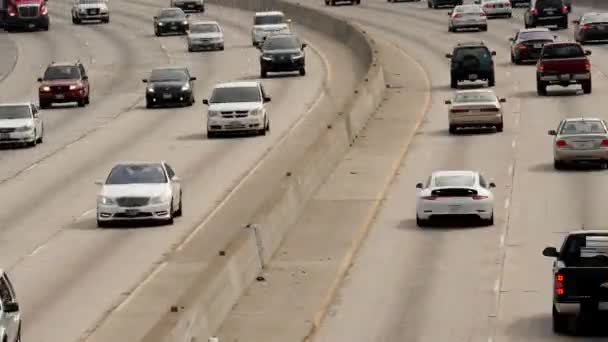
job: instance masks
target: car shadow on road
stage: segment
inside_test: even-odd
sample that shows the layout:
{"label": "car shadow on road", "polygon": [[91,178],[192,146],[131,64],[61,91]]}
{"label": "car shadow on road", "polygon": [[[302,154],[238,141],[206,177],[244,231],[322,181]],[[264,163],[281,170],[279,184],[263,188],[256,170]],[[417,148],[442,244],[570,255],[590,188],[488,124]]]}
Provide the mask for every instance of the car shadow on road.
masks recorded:
{"label": "car shadow on road", "polygon": [[563,89],[547,88],[547,96],[542,96],[538,95],[536,91],[523,91],[516,92],[512,95],[517,98],[535,98],[558,97],[566,97],[583,95],[581,89]]}
{"label": "car shadow on road", "polygon": [[398,224],[397,229],[403,230],[410,229],[426,229],[436,231],[450,231],[456,229],[473,229],[488,228],[492,227],[485,224],[481,221],[477,219],[439,219],[431,221],[428,226],[422,227],[418,227],[415,219],[407,219],[402,221]]}
{"label": "car shadow on road", "polygon": [[465,128],[457,130],[454,134],[450,133],[448,129],[437,130],[426,132],[423,135],[439,137],[458,136],[475,136],[480,135],[497,134],[495,128]]}
{"label": "car shadow on road", "polygon": [[[514,340],[529,341],[536,341],[554,339],[559,339],[559,335],[552,331],[552,326],[551,309],[549,305],[547,309],[547,314],[536,315],[531,317],[525,317],[516,320],[507,327],[505,334]],[[608,326],[598,318],[595,322],[591,321],[581,327],[575,334],[571,333],[562,336],[566,337],[573,336],[592,338],[603,338],[608,337]]]}
{"label": "car shadow on road", "polygon": [[118,222],[112,224],[107,227],[97,227],[96,220],[95,218],[89,218],[80,219],[76,220],[69,224],[66,228],[76,230],[94,230],[98,229],[103,230],[130,230],[150,228],[171,227],[165,223],[161,222],[149,221]]}
{"label": "car shadow on road", "polygon": [[600,165],[591,163],[587,164],[575,164],[566,166],[563,170],[555,170],[553,163],[543,163],[541,164],[537,164],[530,167],[528,171],[534,172],[557,173],[555,172],[565,173],[570,172],[572,173],[584,171],[589,172],[603,172],[605,169]]}
{"label": "car shadow on road", "polygon": [[300,77],[297,71],[296,72],[276,73],[268,73],[267,78],[263,79],[258,75],[246,75],[239,78],[238,79],[238,80],[245,81],[252,81],[269,80],[273,79],[294,78],[300,78],[301,76]]}

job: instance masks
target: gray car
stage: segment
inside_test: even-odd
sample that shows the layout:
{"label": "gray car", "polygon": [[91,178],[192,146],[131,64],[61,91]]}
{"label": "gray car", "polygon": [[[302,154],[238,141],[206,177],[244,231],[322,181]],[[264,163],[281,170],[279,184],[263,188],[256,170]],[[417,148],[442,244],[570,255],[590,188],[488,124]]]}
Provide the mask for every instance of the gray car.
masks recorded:
{"label": "gray car", "polygon": [[75,0],[72,7],[72,20],[73,24],[80,24],[86,20],[91,20],[100,21],[103,23],[109,23],[110,19],[110,15],[107,0]]}
{"label": "gray car", "polygon": [[223,31],[220,25],[214,21],[205,21],[203,22],[194,22],[190,24],[189,29],[187,33],[188,47],[189,52],[204,50],[224,50],[224,40]]}
{"label": "gray car", "polygon": [[553,148],[554,154],[554,165],[555,169],[563,169],[566,163],[583,162],[596,162],[604,164],[608,164],[608,126],[604,120],[597,118],[584,118],[571,118],[562,120],[556,130],[549,130],[548,134],[554,136]]}

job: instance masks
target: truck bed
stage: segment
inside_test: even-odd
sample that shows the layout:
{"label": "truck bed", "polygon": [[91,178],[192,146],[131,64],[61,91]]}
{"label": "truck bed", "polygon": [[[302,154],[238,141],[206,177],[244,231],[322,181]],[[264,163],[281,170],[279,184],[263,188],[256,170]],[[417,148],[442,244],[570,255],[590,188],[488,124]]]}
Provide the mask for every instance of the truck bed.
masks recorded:
{"label": "truck bed", "polygon": [[565,268],[560,269],[559,274],[564,275],[564,294],[559,297],[559,302],[579,301],[583,300],[600,301],[604,301],[608,302],[608,267],[574,267],[570,266]]}

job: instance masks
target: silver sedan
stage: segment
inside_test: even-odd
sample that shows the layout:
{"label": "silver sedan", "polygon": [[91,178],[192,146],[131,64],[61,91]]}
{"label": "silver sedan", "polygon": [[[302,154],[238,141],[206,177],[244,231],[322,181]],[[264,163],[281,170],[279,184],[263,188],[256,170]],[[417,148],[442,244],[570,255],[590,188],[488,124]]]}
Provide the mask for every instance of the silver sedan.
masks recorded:
{"label": "silver sedan", "polygon": [[554,136],[553,146],[554,158],[554,165],[555,169],[562,169],[566,163],[581,162],[598,162],[604,164],[608,163],[608,126],[604,120],[597,118],[584,118],[571,118],[562,120],[556,130],[550,130],[548,134]]}
{"label": "silver sedan", "polygon": [[477,89],[473,90],[464,90],[456,92],[452,100],[444,101],[448,106],[449,133],[454,134],[459,128],[472,127],[495,127],[498,133],[503,131],[503,116],[502,103],[506,102],[506,99],[497,97],[493,90],[489,89]]}
{"label": "silver sedan", "polygon": [[487,16],[480,5],[469,4],[465,5],[456,6],[453,11],[447,12],[450,17],[448,30],[451,32],[455,32],[461,29],[467,29],[476,28],[482,31],[487,31]]}

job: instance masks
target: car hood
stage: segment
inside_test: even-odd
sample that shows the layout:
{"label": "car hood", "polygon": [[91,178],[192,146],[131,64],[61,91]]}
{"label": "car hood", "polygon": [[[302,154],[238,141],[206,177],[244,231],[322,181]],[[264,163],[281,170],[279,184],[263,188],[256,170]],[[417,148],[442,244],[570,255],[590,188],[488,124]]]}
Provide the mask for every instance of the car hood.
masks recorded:
{"label": "car hood", "polygon": [[265,55],[285,54],[298,54],[302,51],[298,49],[282,49],[280,50],[264,50],[261,52]]}
{"label": "car hood", "polygon": [[272,31],[280,30],[289,28],[287,27],[289,26],[285,23],[281,23],[283,24],[273,24],[259,25],[255,25],[254,28],[255,30]]}
{"label": "car hood", "polygon": [[52,86],[69,85],[80,84],[81,82],[80,80],[76,79],[72,80],[46,80],[42,82],[42,85],[45,86]]}
{"label": "car hood", "polygon": [[22,127],[28,125],[32,125],[33,123],[33,119],[29,118],[25,118],[27,119],[0,119],[0,128],[13,128]]}
{"label": "car hood", "polygon": [[242,103],[214,103],[209,106],[209,111],[245,111],[245,110],[249,111],[263,107],[262,104],[258,102],[244,102]]}
{"label": "car hood", "polygon": [[78,4],[77,7],[79,9],[106,9],[108,8],[106,4],[100,3],[96,3],[98,4]]}
{"label": "car hood", "polygon": [[169,81],[163,82],[165,81],[161,82],[150,82],[149,85],[151,87],[156,88],[171,87],[169,88],[177,87],[181,87],[188,83],[184,81]]}
{"label": "car hood", "polygon": [[158,21],[163,23],[180,22],[187,21],[187,18],[185,17],[179,18],[173,17],[169,17],[171,18],[159,18]]}
{"label": "car hood", "polygon": [[223,38],[223,37],[222,33],[218,32],[211,32],[209,33],[190,33],[188,36],[189,39],[212,39]]}
{"label": "car hood", "polygon": [[170,187],[169,183],[163,183],[159,184],[131,184],[109,185],[104,185],[100,191],[99,195],[103,196],[112,197],[150,197],[161,196],[166,194],[170,192]]}

